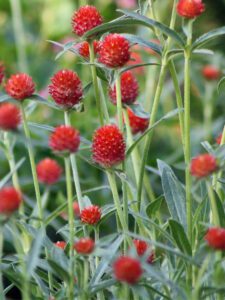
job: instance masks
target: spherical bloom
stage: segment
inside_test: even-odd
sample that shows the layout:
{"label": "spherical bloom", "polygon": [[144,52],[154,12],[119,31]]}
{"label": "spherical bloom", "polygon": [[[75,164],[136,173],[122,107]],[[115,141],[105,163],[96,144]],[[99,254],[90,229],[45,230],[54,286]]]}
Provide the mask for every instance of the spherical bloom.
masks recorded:
{"label": "spherical bloom", "polygon": [[178,4],[177,5],[177,12],[180,16],[191,19],[196,17],[200,15],[204,12],[205,8],[205,6],[203,2],[202,4],[202,0],[179,0]]}
{"label": "spherical bloom", "polygon": [[122,162],[125,158],[125,150],[126,148],[124,139],[122,134],[116,125],[106,125],[102,127],[101,127],[95,131],[93,138],[92,151],[93,156],[92,156],[94,161],[100,165],[104,167],[109,168],[114,166]]}
{"label": "spherical bloom", "polygon": [[0,84],[1,84],[5,75],[4,70],[5,72],[5,68],[2,62],[0,62]]}
{"label": "spherical bloom", "polygon": [[[84,42],[77,44],[76,47],[77,48],[80,55],[85,58],[88,59],[90,55],[89,50],[89,43],[85,41]],[[95,40],[93,43],[94,49],[94,53],[97,54],[99,52],[101,43],[100,42]]]}
{"label": "spherical bloom", "polygon": [[143,272],[140,261],[134,258],[127,256],[122,256],[118,258],[117,258],[113,265],[114,276],[115,276],[118,281],[127,282],[125,283],[131,284],[135,284],[140,278]]}
{"label": "spherical bloom", "polygon": [[16,130],[19,125],[21,121],[21,116],[20,109],[15,105],[11,103],[4,103],[0,105],[0,129],[5,130]]}
{"label": "spherical bloom", "polygon": [[79,205],[77,201],[74,201],[73,203],[73,207],[74,215],[79,218],[80,218],[80,213],[81,215]]}
{"label": "spherical bloom", "polygon": [[216,138],[216,142],[219,146],[221,144],[222,136],[222,134],[221,134]]}
{"label": "spherical bloom", "polygon": [[37,164],[37,172],[38,180],[42,183],[49,185],[56,183],[59,179],[61,175],[62,171],[61,167],[60,166],[57,161],[54,160],[49,158],[45,158]]}
{"label": "spherical bloom", "polygon": [[148,128],[149,123],[149,119],[147,116],[146,118],[137,116],[130,108],[127,108],[127,111],[129,119],[131,130],[133,134],[142,133]]}
{"label": "spherical bloom", "polygon": [[136,249],[136,251],[138,255],[138,256],[142,256],[147,252],[145,251],[149,252],[149,255],[147,259],[147,261],[150,265],[153,262],[154,258],[154,252],[147,251],[149,250],[149,246],[145,241],[134,239],[136,240],[133,240],[134,245]]}
{"label": "spherical bloom", "polygon": [[95,245],[94,241],[90,238],[86,237],[84,238],[82,238],[77,241],[74,245],[74,249],[75,249],[77,253],[82,254],[89,254],[93,252]]}
{"label": "spherical bloom", "polygon": [[54,131],[51,135],[49,139],[49,145],[52,150],[56,152],[68,152],[73,153],[77,151],[79,147],[80,143],[80,136],[79,131],[72,127],[70,126],[62,125],[57,127],[56,127]]}
{"label": "spherical bloom", "polygon": [[75,11],[72,17],[72,24],[73,32],[77,34],[78,36],[82,36],[88,31],[97,26],[102,24],[103,23],[103,19],[98,10],[93,6],[87,5],[79,8],[79,10]]}
{"label": "spherical bloom", "polygon": [[221,73],[219,69],[214,66],[210,65],[205,66],[202,70],[202,73],[205,79],[208,80],[212,81],[213,80],[217,80],[220,76]]}
{"label": "spherical bloom", "polygon": [[218,250],[225,250],[225,228],[213,227],[211,228],[209,228],[208,231],[205,236],[205,239],[210,247],[211,247]]}
{"label": "spherical bloom", "polygon": [[92,205],[85,208],[81,211],[81,220],[82,222],[90,225],[94,225],[98,223],[101,218],[101,210],[99,206],[96,205]]}
{"label": "spherical bloom", "polygon": [[202,154],[192,159],[191,164],[191,174],[194,176],[199,178],[208,176],[209,175],[216,171],[218,168],[217,162],[215,157],[213,155],[209,154]]}
{"label": "spherical bloom", "polygon": [[0,214],[10,215],[12,213],[18,209],[22,201],[22,197],[21,193],[14,188],[12,187],[6,187],[1,189],[0,190]]}
{"label": "spherical bloom", "polygon": [[118,34],[108,34],[104,39],[101,44],[101,46],[99,52],[99,62],[111,68],[115,68],[124,66],[129,60],[130,59],[129,42],[122,36]]}
{"label": "spherical bloom", "polygon": [[[132,66],[140,64],[143,64],[144,63],[141,56],[138,52],[132,52],[130,56],[130,59],[127,64],[128,66]],[[145,71],[144,67],[142,66],[138,67],[137,67],[133,69],[132,68],[132,72],[137,75],[143,75]]]}
{"label": "spherical bloom", "polygon": [[[122,102],[129,105],[130,104],[131,104],[135,101],[137,97],[139,92],[139,88],[137,80],[130,70],[126,72],[122,73],[121,78],[121,92]],[[109,96],[112,102],[112,103],[116,105],[117,101],[116,92],[116,85],[114,84],[113,86],[109,88]]]}
{"label": "spherical bloom", "polygon": [[76,73],[70,70],[59,70],[51,79],[52,84],[49,85],[49,92],[52,97],[57,104],[63,107],[67,108],[71,108],[78,103],[79,103],[83,95],[81,80],[80,79]]}
{"label": "spherical bloom", "polygon": [[58,242],[54,243],[56,247],[61,248],[63,250],[65,250],[66,246],[66,242],[64,241],[56,241]]}
{"label": "spherical bloom", "polygon": [[12,75],[8,80],[6,83],[5,89],[8,95],[17,100],[24,100],[24,99],[29,97],[32,96],[35,90],[35,85],[31,77],[28,75],[24,73],[17,73],[19,74]]}

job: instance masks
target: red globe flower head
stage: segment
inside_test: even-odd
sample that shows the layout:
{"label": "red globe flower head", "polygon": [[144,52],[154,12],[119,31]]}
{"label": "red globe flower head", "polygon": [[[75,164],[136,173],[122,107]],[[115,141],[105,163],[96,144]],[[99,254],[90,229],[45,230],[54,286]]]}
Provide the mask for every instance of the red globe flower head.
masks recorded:
{"label": "red globe flower head", "polygon": [[136,249],[136,251],[138,255],[138,256],[142,256],[147,252],[145,251],[149,252],[149,256],[147,257],[147,261],[149,264],[153,263],[154,257],[154,252],[147,251],[151,249],[149,249],[149,245],[144,241],[135,239],[136,240],[133,240],[134,245]]}
{"label": "red globe flower head", "polygon": [[81,211],[81,221],[84,223],[91,225],[96,225],[99,221],[101,218],[101,210],[99,206],[95,205],[92,205],[85,208]]}
{"label": "red globe flower head", "polygon": [[[136,52],[132,52],[130,56],[130,59],[127,64],[128,66],[132,66],[140,64],[143,64],[144,63],[140,54]],[[133,69],[132,68],[132,72],[137,75],[143,75],[145,72],[145,70],[143,66],[139,66],[141,67],[137,67]]]}
{"label": "red globe flower head", "polygon": [[127,108],[127,111],[129,119],[131,130],[133,134],[142,133],[148,128],[149,123],[149,119],[147,116],[146,118],[137,116],[130,108]]}
{"label": "red globe flower head", "polygon": [[8,80],[6,83],[5,89],[8,95],[9,95],[13,98],[20,101],[33,95],[33,94],[35,90],[35,85],[31,77],[28,75],[24,73],[17,73],[19,74],[12,75]]}
{"label": "red globe flower head", "polygon": [[210,81],[217,80],[220,76],[221,73],[219,69],[214,66],[210,65],[205,66],[202,70],[202,73],[205,79]]}
{"label": "red globe flower head", "polygon": [[[126,72],[122,73],[121,78],[121,92],[122,102],[129,105],[130,104],[134,103],[137,97],[139,92],[139,88],[137,80],[130,70]],[[109,88],[109,96],[113,104],[116,105],[117,101],[116,92],[116,85],[114,84],[113,86]]]}
{"label": "red globe flower head", "polygon": [[140,278],[143,272],[140,261],[134,258],[127,256],[122,256],[118,258],[117,258],[113,265],[113,269],[115,278],[119,281],[125,282],[129,284],[135,284]]}
{"label": "red globe flower head", "polygon": [[221,144],[222,136],[222,134],[221,134],[216,138],[216,142],[219,146]]}
{"label": "red globe flower head", "polygon": [[59,70],[51,79],[52,84],[49,85],[49,92],[52,97],[57,104],[68,109],[79,103],[82,98],[83,94],[81,81],[77,74],[74,72],[70,70]]}
{"label": "red globe flower head", "polygon": [[181,16],[190,19],[194,18],[200,15],[204,12],[205,8],[205,6],[203,2],[202,4],[202,0],[179,0],[178,4],[177,5],[177,13]]}
{"label": "red globe flower head", "polygon": [[89,254],[93,252],[95,245],[94,241],[91,238],[85,237],[80,239],[74,244],[74,249],[75,249],[77,253],[82,254]]}
{"label": "red globe flower head", "polygon": [[[90,55],[89,48],[89,43],[85,41],[84,42],[77,44],[76,47],[80,55],[85,58],[88,59]],[[100,44],[101,44],[100,42],[95,40],[93,43],[95,56],[99,51],[100,49]]]}
{"label": "red globe flower head", "polygon": [[56,247],[61,248],[63,250],[65,250],[66,246],[67,245],[65,241],[56,241],[58,242],[54,243]]}
{"label": "red globe flower head", "polygon": [[129,60],[130,59],[129,42],[122,36],[118,34],[108,34],[104,39],[101,44],[101,46],[99,52],[99,62],[110,68],[116,68],[124,66]]}
{"label": "red globe flower head", "polygon": [[190,167],[192,175],[199,178],[208,176],[214,172],[218,169],[218,167],[216,159],[213,155],[209,154],[202,154],[192,159],[191,163],[191,167]]}
{"label": "red globe flower head", "polygon": [[14,188],[12,187],[6,187],[1,189],[0,190],[0,214],[9,215],[18,210],[19,207],[22,201],[22,197],[21,193]]}
{"label": "red globe flower head", "polygon": [[105,168],[109,168],[119,164],[125,159],[125,150],[126,148],[124,139],[122,134],[116,125],[106,125],[101,127],[95,131],[93,138],[92,151],[92,156],[94,161]]}
{"label": "red globe flower head", "polygon": [[49,185],[56,183],[59,179],[61,175],[62,171],[62,170],[60,166],[57,161],[54,160],[49,158],[45,158],[37,164],[37,174],[39,182]]}
{"label": "red globe flower head", "polygon": [[205,240],[206,240],[209,246],[217,250],[225,250],[225,228],[213,227],[209,229],[208,230],[205,236]]}
{"label": "red globe flower head", "polygon": [[5,68],[2,62],[0,62],[0,84],[1,84],[5,75]]}
{"label": "red globe flower head", "polygon": [[103,23],[103,19],[101,15],[98,10],[93,6],[87,5],[79,8],[79,10],[75,11],[72,17],[72,24],[73,32],[77,34],[78,36],[82,36],[88,31],[97,26],[102,24]]}
{"label": "red globe flower head", "polygon": [[77,201],[74,201],[73,203],[73,207],[74,215],[78,218],[80,218],[81,213],[80,210],[79,205]]}
{"label": "red globe flower head", "polygon": [[4,103],[0,105],[0,129],[5,130],[16,130],[19,125],[21,122],[21,116],[20,109],[15,105],[11,103]]}
{"label": "red globe flower head", "polygon": [[49,139],[49,145],[52,150],[56,152],[67,152],[72,153],[77,152],[78,149],[80,144],[80,136],[79,131],[72,127],[70,126],[62,125],[57,127],[56,127],[54,131],[51,135]]}

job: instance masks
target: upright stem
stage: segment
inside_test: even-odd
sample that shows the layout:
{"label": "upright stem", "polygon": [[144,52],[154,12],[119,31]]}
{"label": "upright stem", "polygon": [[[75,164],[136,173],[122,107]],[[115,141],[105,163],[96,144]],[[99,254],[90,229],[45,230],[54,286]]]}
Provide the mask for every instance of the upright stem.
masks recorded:
{"label": "upright stem", "polygon": [[[3,249],[3,240],[4,242],[3,235],[3,224],[0,224],[0,267],[2,263]],[[3,282],[3,278],[1,268],[0,269],[0,299],[5,300],[4,289]]]}
{"label": "upright stem", "polygon": [[210,201],[212,213],[212,222],[214,225],[219,227],[220,226],[220,222],[218,209],[216,204],[216,200],[215,196],[214,191],[210,182],[208,180],[207,182],[207,188]]}
{"label": "upright stem", "polygon": [[69,157],[67,157],[63,160],[65,160],[65,164],[66,184],[67,191],[68,211],[69,223],[70,243],[70,273],[71,279],[70,277],[69,295],[68,293],[69,300],[73,300],[74,298],[73,288],[74,286],[74,253],[73,249],[75,232],[74,227],[74,219],[73,204],[73,200],[72,181],[71,174],[70,161]]}
{"label": "upright stem", "polygon": [[19,0],[10,0],[10,4],[11,8],[13,25],[14,31],[14,36],[16,44],[17,54],[18,58],[19,70],[22,72],[28,72],[28,66],[27,61],[25,47],[26,45],[25,40],[26,42],[24,31],[22,19],[21,5],[21,1]]}
{"label": "upright stem", "polygon": [[22,102],[21,107],[21,108],[23,123],[24,130],[27,141],[27,145],[29,157],[31,168],[33,179],[36,197],[38,208],[39,215],[40,221],[40,225],[44,224],[43,223],[43,214],[41,200],[40,190],[37,176],[36,167],[33,149],[31,142],[31,137],[27,121],[24,104]]}
{"label": "upright stem", "polygon": [[100,121],[101,126],[104,125],[104,120],[101,105],[100,92],[99,94],[98,82],[97,77],[96,68],[94,64],[95,63],[94,46],[92,41],[90,41],[89,44],[89,48],[90,58],[91,68],[93,83],[95,94],[97,108]]}

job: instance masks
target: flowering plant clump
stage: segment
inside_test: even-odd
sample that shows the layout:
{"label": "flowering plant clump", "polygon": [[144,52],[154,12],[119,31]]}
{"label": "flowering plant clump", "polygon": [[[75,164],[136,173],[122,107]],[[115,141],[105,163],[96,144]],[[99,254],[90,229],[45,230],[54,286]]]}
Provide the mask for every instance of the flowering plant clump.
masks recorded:
{"label": "flowering plant clump", "polygon": [[[20,7],[20,1],[9,1],[10,13],[5,5],[1,26],[7,25],[4,32],[11,37],[0,43],[5,57],[0,58],[0,299],[45,300],[138,300],[146,299],[165,300],[225,300],[224,278],[225,274],[225,176],[224,71],[223,48],[225,28],[217,26],[219,20],[211,21],[215,14],[210,11],[224,5],[203,0],[75,1],[51,1],[46,5],[39,0]],[[15,41],[15,52],[5,48]]]}

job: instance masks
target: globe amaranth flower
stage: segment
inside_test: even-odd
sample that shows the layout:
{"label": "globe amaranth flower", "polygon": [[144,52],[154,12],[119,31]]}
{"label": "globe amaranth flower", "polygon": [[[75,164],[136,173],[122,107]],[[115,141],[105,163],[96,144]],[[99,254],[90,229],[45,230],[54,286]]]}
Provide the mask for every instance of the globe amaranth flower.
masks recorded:
{"label": "globe amaranth flower", "polygon": [[37,170],[37,174],[39,182],[49,185],[51,185],[55,183],[59,180],[62,173],[62,169],[56,160],[54,160],[50,158],[45,158],[38,163],[36,168]]}
{"label": "globe amaranth flower", "polygon": [[117,258],[113,264],[113,270],[115,278],[119,281],[124,282],[125,282],[132,285],[133,284],[137,283],[141,276],[143,272],[140,261],[138,259],[127,256],[119,256],[121,257]]}
{"label": "globe amaranth flower", "polygon": [[10,215],[14,212],[18,210],[20,205],[22,202],[22,195],[19,191],[12,187],[5,187],[1,189],[0,190],[0,214],[6,215]]}
{"label": "globe amaranth flower", "polygon": [[75,249],[77,253],[82,254],[89,254],[93,252],[95,246],[95,242],[90,238],[88,237],[85,237],[81,238],[77,241],[74,244],[74,249]]}
{"label": "globe amaranth flower", "polygon": [[17,100],[21,101],[32,96],[35,90],[35,85],[32,78],[28,75],[24,73],[17,73],[19,74],[12,75],[7,81],[5,87],[5,89],[8,95]]}
{"label": "globe amaranth flower", "polygon": [[211,81],[219,79],[221,74],[220,70],[216,67],[212,65],[206,65],[202,70],[202,74],[205,79]]}
{"label": "globe amaranth flower", "polygon": [[[134,75],[133,75],[131,71],[127,71],[122,74],[121,77],[120,82],[121,80],[121,97],[122,103],[130,105],[128,104],[130,104],[134,103],[138,96],[139,92],[139,87],[138,82]],[[113,86],[109,88],[109,96],[111,101],[115,106],[117,102],[116,91],[116,85],[114,84]]]}
{"label": "globe amaranth flower", "polygon": [[136,249],[136,251],[138,255],[138,256],[142,256],[148,254],[147,259],[147,263],[151,264],[152,262],[153,264],[154,258],[154,252],[150,251],[150,248],[146,241],[135,239],[134,238],[133,243]]}
{"label": "globe amaranth flower", "polygon": [[205,6],[202,0],[179,0],[178,4],[177,5],[177,13],[181,16],[190,19],[194,18],[202,14],[205,10]]}
{"label": "globe amaranth flower", "polygon": [[210,247],[211,247],[217,250],[221,250],[224,251],[225,249],[225,228],[215,227],[211,227],[213,228],[209,228],[204,238]]}
{"label": "globe amaranth flower", "polygon": [[86,32],[103,23],[103,19],[96,7],[90,5],[86,5],[81,7],[76,11],[75,11],[72,17],[72,24],[73,32],[79,36],[83,36]]}
{"label": "globe amaranth flower", "polygon": [[209,154],[202,154],[192,159],[191,164],[190,170],[192,175],[198,178],[200,178],[208,176],[214,172],[217,171],[218,167],[217,161],[215,157],[213,155]]}
{"label": "globe amaranth flower", "polygon": [[21,113],[19,108],[15,105],[11,103],[4,103],[0,105],[0,129],[5,130],[16,130],[19,125],[20,125],[21,121]]}
{"label": "globe amaranth flower", "polygon": [[133,109],[127,108],[127,110],[130,126],[131,130],[133,134],[142,133],[148,128],[149,124],[149,117],[141,117],[136,115],[132,110]]}
{"label": "globe amaranth flower", "polygon": [[52,82],[49,86],[49,93],[57,104],[67,109],[69,109],[80,102],[82,98],[83,94],[81,81],[77,74],[71,70],[68,70],[64,69],[66,70],[61,70],[56,73],[51,79],[51,83]]}
{"label": "globe amaranth flower", "polygon": [[92,157],[94,161],[105,168],[109,168],[119,164],[125,159],[125,151],[126,147],[124,139],[122,134],[119,129],[116,125],[106,125],[96,130],[93,136],[92,151]]}
{"label": "globe amaranth flower", "polygon": [[100,221],[101,217],[101,210],[99,206],[95,205],[90,205],[92,206],[85,207],[81,212],[80,218],[83,223],[91,225],[95,225]]}
{"label": "globe amaranth flower", "polygon": [[99,59],[98,57],[99,62],[110,68],[116,68],[124,66],[129,60],[130,58],[129,42],[124,37],[119,34],[110,34],[105,37],[101,44],[101,46],[99,52]]}

